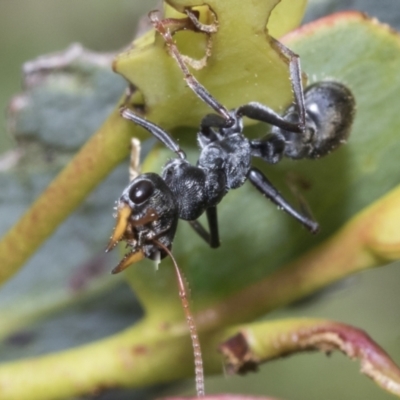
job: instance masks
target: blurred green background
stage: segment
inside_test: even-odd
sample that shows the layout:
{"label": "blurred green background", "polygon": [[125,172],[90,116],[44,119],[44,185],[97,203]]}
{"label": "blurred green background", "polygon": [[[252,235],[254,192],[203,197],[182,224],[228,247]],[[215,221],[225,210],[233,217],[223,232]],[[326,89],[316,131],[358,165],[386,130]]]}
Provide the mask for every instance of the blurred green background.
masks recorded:
{"label": "blurred green background", "polygon": [[[21,67],[23,63],[40,55],[65,49],[70,43],[77,42],[94,51],[115,51],[130,42],[134,35],[138,19],[144,14],[155,7],[156,1],[121,0],[108,1],[100,0],[55,0],[0,0],[0,30],[1,72],[0,109],[5,110],[11,96],[21,90]],[[0,118],[0,148],[12,145],[12,140],[6,133],[4,111]]]}
{"label": "blurred green background", "polygon": [[[156,2],[132,0],[0,0],[0,38],[1,72],[0,109],[5,110],[11,96],[21,90],[21,64],[40,55],[64,49],[72,42],[80,42],[87,48],[97,51],[112,51],[122,47],[133,38],[138,17],[155,7]],[[288,400],[340,400],[361,399],[381,400],[394,398],[379,389],[364,376],[358,374],[359,364],[351,362],[343,356],[335,354],[329,358],[321,354],[306,354],[270,363],[263,367],[260,373],[242,377],[225,377],[207,378],[206,385],[208,392],[237,392],[276,396]],[[305,316],[328,318],[346,322],[366,330],[400,365],[400,293],[399,289],[400,275],[400,265],[393,265],[358,275],[336,285],[317,296],[284,310],[270,314],[268,318]],[[343,9],[356,9],[363,10],[400,30],[400,15],[399,0],[355,0],[351,1],[331,0],[312,0],[305,21]],[[97,399],[113,399],[152,398],[157,395],[153,390],[136,392],[119,391],[100,395]],[[5,113],[0,113],[0,149],[13,147],[13,140],[7,135]],[[85,315],[95,314],[97,309],[106,307],[104,295],[102,299],[96,298],[92,299]],[[186,385],[178,390],[192,394],[193,382],[188,381]],[[177,393],[178,389],[162,387],[158,393]],[[22,347],[16,357],[20,357],[25,353],[35,355]],[[131,324],[130,313],[125,314],[125,325]],[[1,350],[5,350],[4,344],[0,349],[0,362],[5,359]],[[128,302],[132,299],[127,294],[123,301]],[[51,337],[47,337],[47,342],[51,344]]]}

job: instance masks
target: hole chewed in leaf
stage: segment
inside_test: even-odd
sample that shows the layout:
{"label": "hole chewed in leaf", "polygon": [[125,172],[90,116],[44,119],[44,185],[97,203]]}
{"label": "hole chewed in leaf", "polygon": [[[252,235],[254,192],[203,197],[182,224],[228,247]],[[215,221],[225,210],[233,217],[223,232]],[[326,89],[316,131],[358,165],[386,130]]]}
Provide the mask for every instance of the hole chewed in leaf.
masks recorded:
{"label": "hole chewed in leaf", "polygon": [[[198,71],[207,65],[207,59],[211,56],[212,44],[212,39],[211,34],[216,33],[218,29],[218,23],[216,15],[208,6],[204,5],[196,7],[186,8],[182,14],[171,6],[166,7],[165,18],[161,20],[165,29],[168,29],[175,38],[178,48],[187,64]],[[194,39],[200,34],[205,38],[200,41]],[[194,34],[196,36],[191,38]]]}

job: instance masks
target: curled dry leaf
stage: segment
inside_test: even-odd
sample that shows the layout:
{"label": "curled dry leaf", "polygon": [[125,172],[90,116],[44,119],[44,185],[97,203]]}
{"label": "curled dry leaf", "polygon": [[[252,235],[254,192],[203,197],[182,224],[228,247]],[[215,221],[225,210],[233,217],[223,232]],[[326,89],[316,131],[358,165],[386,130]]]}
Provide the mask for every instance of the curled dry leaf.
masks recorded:
{"label": "curled dry leaf", "polygon": [[400,370],[387,353],[362,330],[342,323],[324,320],[300,319],[255,324],[246,326],[233,336],[220,345],[220,350],[226,358],[229,371],[235,373],[244,373],[255,369],[256,365],[270,360],[304,351],[322,351],[328,353],[337,350],[348,356],[352,360],[360,359],[361,367],[361,372],[368,376],[384,389],[400,397]]}

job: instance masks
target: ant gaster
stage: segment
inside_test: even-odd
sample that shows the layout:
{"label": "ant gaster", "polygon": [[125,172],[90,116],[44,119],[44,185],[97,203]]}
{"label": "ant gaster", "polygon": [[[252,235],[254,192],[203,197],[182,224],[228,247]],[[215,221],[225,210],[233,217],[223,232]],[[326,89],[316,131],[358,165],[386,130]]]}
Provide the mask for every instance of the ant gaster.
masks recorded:
{"label": "ant gaster", "polygon": [[[317,232],[318,224],[307,214],[299,212],[289,204],[261,171],[251,165],[251,157],[258,157],[271,164],[277,163],[284,157],[295,159],[311,158],[315,159],[326,155],[345,142],[349,134],[355,111],[355,101],[350,91],[341,83],[329,81],[313,84],[303,92],[299,57],[278,41],[273,42],[290,60],[290,73],[295,102],[281,116],[263,104],[252,102],[229,111],[206,90],[189,71],[164,22],[151,13],[150,18],[158,33],[163,36],[169,52],[179,65],[188,86],[218,114],[207,114],[201,121],[197,139],[201,151],[196,165],[190,164],[176,140],[160,127],[138,115],[125,106],[121,107],[121,115],[146,129],[169,149],[179,156],[167,162],[163,169],[162,176],[154,173],[141,174],[134,178],[125,189],[117,203],[117,222],[107,250],[112,249],[121,239],[126,241],[132,249],[112,272],[117,273],[144,257],[155,260],[164,258],[168,253],[156,243],[162,243],[166,248],[171,249],[179,218],[188,221],[197,233],[214,249],[220,245],[216,207],[229,190],[239,188],[247,180],[266,197],[312,232]],[[271,132],[260,139],[250,140],[243,133],[243,116],[272,125]],[[196,220],[205,212],[208,220],[209,232]]]}

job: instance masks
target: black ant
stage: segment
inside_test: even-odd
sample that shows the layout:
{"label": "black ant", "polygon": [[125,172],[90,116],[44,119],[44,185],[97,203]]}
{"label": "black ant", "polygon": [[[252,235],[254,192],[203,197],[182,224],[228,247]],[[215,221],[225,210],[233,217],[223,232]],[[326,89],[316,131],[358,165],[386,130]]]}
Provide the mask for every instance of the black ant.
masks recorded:
{"label": "black ant", "polygon": [[[317,232],[318,224],[307,214],[299,212],[290,205],[261,171],[251,165],[251,157],[258,157],[271,164],[279,162],[284,156],[294,159],[323,157],[345,142],[349,134],[355,111],[355,101],[350,91],[342,84],[335,82],[322,82],[312,85],[303,92],[299,57],[281,43],[274,41],[277,47],[289,58],[290,73],[295,103],[281,116],[263,104],[252,102],[229,111],[213,97],[196,79],[189,71],[171,36],[166,23],[151,13],[150,18],[157,32],[164,38],[169,52],[178,64],[184,75],[184,79],[193,92],[218,114],[208,114],[202,119],[197,137],[200,150],[200,155],[196,165],[191,165],[176,140],[160,127],[138,115],[124,105],[121,109],[122,117],[142,126],[178,156],[166,163],[161,176],[154,173],[136,174],[117,201],[117,223],[108,247],[109,251],[121,240],[126,241],[131,250],[112,272],[116,273],[144,258],[159,260],[169,255],[179,219],[187,220],[197,233],[214,249],[220,245],[217,217],[217,206],[229,190],[239,188],[248,180],[256,189],[313,233]],[[199,396],[204,393],[199,342],[188,306],[184,284],[175,261],[173,259],[180,284],[180,291],[191,333],[196,359],[196,378]],[[272,125],[272,131],[260,139],[251,140],[243,135],[243,116]],[[208,220],[209,232],[196,220],[205,212]],[[133,146],[133,153],[137,160],[139,146],[137,140]],[[137,172],[137,164],[132,171]]]}

